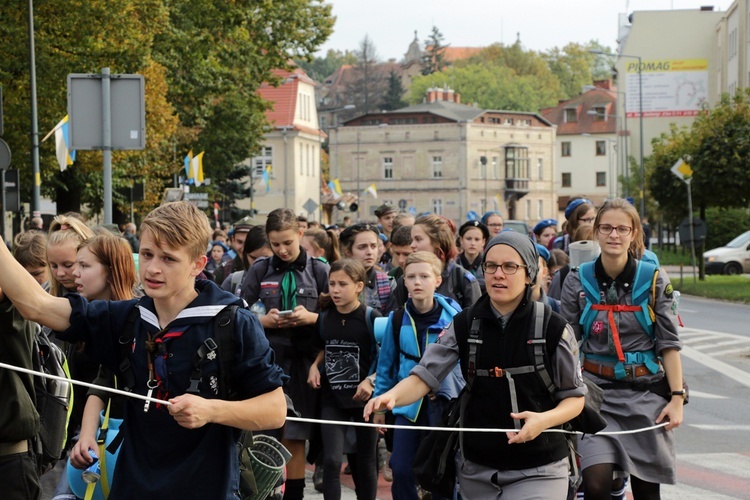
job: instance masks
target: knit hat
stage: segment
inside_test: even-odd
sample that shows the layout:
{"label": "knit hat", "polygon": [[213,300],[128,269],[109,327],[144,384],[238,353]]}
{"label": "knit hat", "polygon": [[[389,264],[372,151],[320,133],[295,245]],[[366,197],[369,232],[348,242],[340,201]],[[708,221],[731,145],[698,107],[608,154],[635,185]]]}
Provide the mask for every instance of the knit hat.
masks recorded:
{"label": "knit hat", "polygon": [[536,277],[538,273],[538,252],[536,246],[528,236],[512,231],[504,231],[492,238],[487,244],[484,250],[484,259],[486,260],[489,250],[494,246],[503,244],[511,247],[519,254],[525,266],[527,266],[528,274],[532,284],[535,283]]}
{"label": "knit hat", "polygon": [[542,231],[548,227],[556,227],[558,224],[558,220],[549,218],[551,219],[545,219],[540,221],[533,227],[532,232],[539,235]]}

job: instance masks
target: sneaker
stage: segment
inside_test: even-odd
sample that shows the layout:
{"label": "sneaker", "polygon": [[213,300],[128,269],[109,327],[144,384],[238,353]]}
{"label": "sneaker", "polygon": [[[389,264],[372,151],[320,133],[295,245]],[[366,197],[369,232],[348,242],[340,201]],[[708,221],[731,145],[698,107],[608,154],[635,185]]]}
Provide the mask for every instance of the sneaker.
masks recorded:
{"label": "sneaker", "polygon": [[313,481],[314,489],[319,492],[323,492],[323,465],[316,465],[313,475]]}

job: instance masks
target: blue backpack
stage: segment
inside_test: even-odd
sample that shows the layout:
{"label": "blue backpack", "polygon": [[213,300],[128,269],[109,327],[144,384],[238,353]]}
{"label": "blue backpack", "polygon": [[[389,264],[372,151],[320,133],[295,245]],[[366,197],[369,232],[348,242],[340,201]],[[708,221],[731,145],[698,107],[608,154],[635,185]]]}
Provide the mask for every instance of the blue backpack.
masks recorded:
{"label": "blue backpack", "polygon": [[[583,329],[583,341],[587,339],[590,334],[593,323],[599,311],[607,311],[610,325],[610,329],[616,330],[614,323],[614,313],[629,312],[633,313],[646,334],[653,338],[655,315],[649,301],[655,295],[655,288],[659,270],[658,258],[652,252],[648,252],[638,263],[631,295],[632,299],[631,305],[618,304],[612,305],[603,304],[598,283],[595,275],[594,262],[588,262],[581,265],[579,269],[579,274],[586,298],[586,304],[580,316],[579,323]],[[618,335],[613,335],[617,356],[598,356],[587,354],[586,358],[610,363],[614,363],[614,371],[616,379],[623,379],[627,376],[625,365],[641,364],[646,366],[651,373],[658,373],[659,367],[656,355],[653,351],[623,352]]]}

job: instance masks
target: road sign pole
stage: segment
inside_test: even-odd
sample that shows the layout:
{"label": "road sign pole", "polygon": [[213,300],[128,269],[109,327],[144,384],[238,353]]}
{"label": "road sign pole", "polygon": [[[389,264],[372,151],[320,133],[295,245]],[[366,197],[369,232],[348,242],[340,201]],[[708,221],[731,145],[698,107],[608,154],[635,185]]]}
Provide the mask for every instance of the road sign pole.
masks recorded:
{"label": "road sign pole", "polygon": [[695,244],[692,201],[691,184],[692,178],[688,178],[683,181],[687,184],[688,199],[689,219],[690,223],[689,226],[691,245],[691,256],[693,271],[694,285],[697,281],[696,274],[696,263]]}
{"label": "road sign pole", "polygon": [[110,68],[103,68],[101,75],[102,107],[102,139],[103,161],[104,222],[108,224],[112,224],[112,152],[111,129],[111,117]]}

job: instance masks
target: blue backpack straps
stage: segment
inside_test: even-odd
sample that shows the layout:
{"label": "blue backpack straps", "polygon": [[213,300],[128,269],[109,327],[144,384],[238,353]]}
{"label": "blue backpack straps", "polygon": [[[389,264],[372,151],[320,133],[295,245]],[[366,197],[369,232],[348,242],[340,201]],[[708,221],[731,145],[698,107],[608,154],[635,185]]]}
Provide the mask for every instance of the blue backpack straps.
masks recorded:
{"label": "blue backpack straps", "polygon": [[641,311],[635,313],[636,317],[643,328],[650,337],[654,338],[653,325],[653,320],[649,304],[649,300],[652,289],[652,285],[656,280],[658,273],[658,268],[650,262],[640,261],[638,264],[634,281],[632,293],[632,305],[641,306]]}
{"label": "blue backpack straps", "polygon": [[579,275],[586,299],[586,304],[580,316],[579,323],[583,328],[583,340],[587,339],[590,333],[591,327],[596,316],[596,311],[592,309],[592,305],[600,303],[600,293],[598,284],[595,275],[594,262],[588,262],[581,265],[579,269]]}

